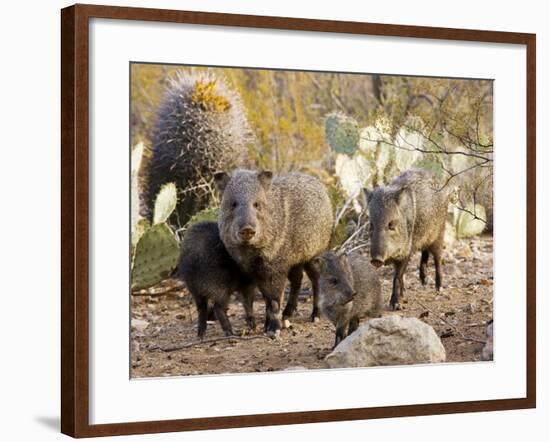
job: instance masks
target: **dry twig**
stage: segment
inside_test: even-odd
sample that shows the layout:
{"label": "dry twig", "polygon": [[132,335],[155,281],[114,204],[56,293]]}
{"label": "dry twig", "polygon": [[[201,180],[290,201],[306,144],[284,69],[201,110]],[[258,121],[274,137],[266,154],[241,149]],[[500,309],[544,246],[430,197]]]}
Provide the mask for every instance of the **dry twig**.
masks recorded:
{"label": "dry twig", "polygon": [[450,322],[443,316],[435,312],[429,308],[419,301],[415,299],[415,302],[419,304],[422,308],[429,312],[444,322],[452,328],[463,340],[468,341],[476,342],[484,344],[487,342],[485,340],[481,340],[473,337],[467,336],[453,324]]}

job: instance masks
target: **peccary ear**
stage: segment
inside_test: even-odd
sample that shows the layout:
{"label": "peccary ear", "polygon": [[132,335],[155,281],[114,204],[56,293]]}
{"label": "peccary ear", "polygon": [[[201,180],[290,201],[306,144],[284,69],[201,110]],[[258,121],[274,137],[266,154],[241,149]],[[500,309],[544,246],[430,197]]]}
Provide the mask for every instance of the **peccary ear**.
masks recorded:
{"label": "peccary ear", "polygon": [[342,253],[338,258],[341,266],[348,275],[351,276],[352,272],[348,257],[345,253]]}
{"label": "peccary ear", "polygon": [[225,172],[218,172],[214,174],[214,180],[217,188],[220,193],[224,193],[223,192],[226,186],[230,179],[230,176]]}
{"label": "peccary ear", "polygon": [[262,186],[266,191],[270,188],[273,176],[273,172],[265,170],[264,171],[260,171],[257,175],[260,182]]}
{"label": "peccary ear", "polygon": [[320,273],[324,271],[326,267],[325,259],[321,256],[317,256],[311,260],[311,264],[315,269],[316,271]]}
{"label": "peccary ear", "polygon": [[394,192],[394,197],[396,202],[400,205],[401,205],[409,198],[410,194],[410,190],[408,187],[404,187]]}

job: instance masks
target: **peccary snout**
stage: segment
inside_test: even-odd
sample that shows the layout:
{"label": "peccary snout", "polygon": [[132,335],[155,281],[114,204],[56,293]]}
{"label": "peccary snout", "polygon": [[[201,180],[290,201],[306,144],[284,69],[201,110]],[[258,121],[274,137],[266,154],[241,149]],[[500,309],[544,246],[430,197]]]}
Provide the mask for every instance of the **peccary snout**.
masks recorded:
{"label": "peccary snout", "polygon": [[242,239],[247,242],[251,240],[254,236],[256,233],[255,229],[249,226],[247,226],[240,229],[239,234]]}

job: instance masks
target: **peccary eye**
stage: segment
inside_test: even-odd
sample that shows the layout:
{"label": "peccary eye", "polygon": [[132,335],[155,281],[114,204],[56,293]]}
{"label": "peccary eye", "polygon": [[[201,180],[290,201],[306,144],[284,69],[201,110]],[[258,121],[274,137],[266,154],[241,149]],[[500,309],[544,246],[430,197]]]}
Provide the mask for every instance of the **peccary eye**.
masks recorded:
{"label": "peccary eye", "polygon": [[233,208],[233,209],[237,207],[238,203],[235,201],[234,200],[231,204],[231,208]]}
{"label": "peccary eye", "polygon": [[332,285],[337,285],[339,282],[340,281],[336,278],[331,278],[330,281]]}
{"label": "peccary eye", "polygon": [[254,202],[253,207],[257,209],[258,207],[259,209],[260,204],[258,202]]}
{"label": "peccary eye", "polygon": [[390,221],[388,224],[388,229],[392,231],[394,231],[396,227],[394,221]]}

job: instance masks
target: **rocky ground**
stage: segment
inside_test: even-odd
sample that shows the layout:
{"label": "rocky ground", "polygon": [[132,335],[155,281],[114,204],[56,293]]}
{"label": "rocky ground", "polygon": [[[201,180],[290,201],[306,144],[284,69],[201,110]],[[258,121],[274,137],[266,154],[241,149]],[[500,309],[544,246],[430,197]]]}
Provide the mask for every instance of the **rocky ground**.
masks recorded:
{"label": "rocky ground", "polygon": [[[260,326],[254,331],[246,330],[243,307],[236,301],[231,303],[228,314],[238,338],[224,339],[218,322],[209,322],[205,341],[197,343],[196,332],[197,313],[190,294],[174,280],[167,280],[157,286],[133,295],[131,309],[132,322],[131,333],[131,376],[135,378],[144,377],[275,371],[302,367],[310,369],[325,368],[324,357],[331,352],[334,339],[334,328],[326,319],[314,324],[308,321],[312,306],[311,291],[305,283],[300,297],[299,310],[290,327],[281,331],[281,340],[272,340],[264,336]],[[398,312],[385,311],[384,315],[395,314],[418,318],[432,326],[440,337],[446,350],[447,362],[479,361],[488,321],[493,318],[493,236],[486,235],[476,238],[456,241],[451,252],[446,252],[444,260],[444,288],[439,294],[435,291],[433,281],[433,262],[429,266],[430,283],[424,288],[418,278],[419,254],[412,259],[405,278],[406,296],[402,303],[403,309]],[[382,270],[384,292],[389,304],[392,270],[388,267]],[[263,325],[264,305],[259,295],[254,307],[257,323]]]}

